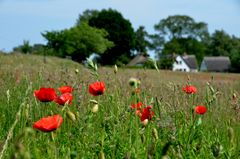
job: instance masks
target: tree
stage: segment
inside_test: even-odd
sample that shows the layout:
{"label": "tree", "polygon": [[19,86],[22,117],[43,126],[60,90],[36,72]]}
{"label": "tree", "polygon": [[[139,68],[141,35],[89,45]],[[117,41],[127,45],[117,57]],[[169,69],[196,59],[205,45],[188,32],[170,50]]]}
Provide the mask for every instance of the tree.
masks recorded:
{"label": "tree", "polygon": [[149,42],[146,38],[148,37],[148,34],[145,29],[144,26],[141,26],[136,30],[135,35],[136,40],[135,43],[135,50],[138,52],[142,53],[146,53],[147,51],[147,47],[149,47]]}
{"label": "tree", "polygon": [[75,60],[79,62],[81,62],[87,58],[87,57],[93,53],[97,53],[100,54],[102,53],[109,48],[113,46],[113,43],[105,38],[108,34],[105,30],[95,28],[91,27],[86,23],[81,23],[80,25],[67,29],[60,31],[55,31],[42,33],[42,36],[48,40],[47,44],[48,48],[53,49],[55,55],[62,57],[69,56],[71,56],[73,60]]}
{"label": "tree", "polygon": [[82,23],[88,23],[91,18],[96,17],[97,17],[97,16],[99,12],[98,10],[90,10],[89,9],[85,10],[82,14],[80,14],[78,19],[77,20],[76,25],[80,25]]}
{"label": "tree", "polygon": [[[155,52],[159,58],[164,57],[168,57],[164,55],[176,53],[174,54],[180,54],[180,55],[185,53],[190,54],[195,54],[198,61],[200,63],[205,53],[205,44],[207,44],[209,39],[209,35],[208,31],[207,24],[203,22],[197,22],[192,18],[188,16],[184,15],[173,15],[175,16],[170,16],[165,19],[160,20],[160,22],[154,26],[154,28],[157,32],[158,33],[150,36],[152,41],[151,48],[151,49],[155,50]],[[160,65],[164,67],[165,68],[169,68],[174,60],[169,60],[166,58],[161,60],[160,61]]]}
{"label": "tree", "polygon": [[105,29],[108,33],[107,39],[110,41],[114,42],[115,46],[107,50],[104,54],[101,54],[100,62],[105,65],[118,63],[119,64],[124,64],[128,63],[132,56],[132,52],[131,52],[134,48],[134,31],[132,27],[130,22],[123,17],[118,11],[110,9],[106,10],[103,10],[99,12],[97,16],[92,17],[89,21],[89,25],[96,28]]}
{"label": "tree", "polygon": [[230,45],[232,40],[231,36],[226,33],[225,31],[221,30],[222,31],[216,30],[212,35],[210,38],[210,41],[208,45],[207,53],[208,55],[217,56],[221,56],[219,55],[225,56],[229,56],[230,52],[232,48],[232,45]]}
{"label": "tree", "polygon": [[32,53],[35,54],[39,54],[43,55],[44,54],[45,48],[46,46],[42,44],[34,44],[32,47]]}
{"label": "tree", "polygon": [[13,51],[18,51],[25,54],[30,53],[31,53],[32,49],[31,45],[30,45],[28,40],[24,40],[22,45],[18,46],[19,47],[15,47],[14,46]]}
{"label": "tree", "polygon": [[208,35],[208,31],[207,24],[203,22],[194,22],[196,21],[192,18],[188,16],[184,15],[176,15],[174,16],[170,16],[165,19],[162,19],[159,23],[154,26],[155,30],[159,32],[159,35],[164,36],[165,38],[170,40],[174,38],[187,38],[189,37],[200,40],[204,39],[205,36]]}
{"label": "tree", "polygon": [[232,71],[236,72],[240,72],[240,39],[236,37],[232,36],[231,36],[224,31],[222,30],[216,30],[211,36],[208,45],[206,53],[209,55],[214,56],[229,56],[231,61],[232,69]]}
{"label": "tree", "polygon": [[199,64],[200,64],[205,54],[206,47],[205,46],[202,42],[199,42],[198,40],[188,37],[190,38],[174,38],[168,42],[164,45],[164,49],[162,50],[162,54],[166,55],[167,54],[171,54],[176,53],[181,55],[185,53],[190,54],[194,54],[196,57]]}
{"label": "tree", "polygon": [[167,42],[172,40],[175,39],[194,39],[202,42],[207,40],[209,36],[207,25],[206,23],[202,22],[197,22],[192,18],[188,16],[184,15],[173,15],[175,16],[170,16],[165,19],[162,19],[159,23],[154,26],[154,28],[158,33],[159,34],[152,35],[153,47],[156,53],[161,54],[161,52]]}

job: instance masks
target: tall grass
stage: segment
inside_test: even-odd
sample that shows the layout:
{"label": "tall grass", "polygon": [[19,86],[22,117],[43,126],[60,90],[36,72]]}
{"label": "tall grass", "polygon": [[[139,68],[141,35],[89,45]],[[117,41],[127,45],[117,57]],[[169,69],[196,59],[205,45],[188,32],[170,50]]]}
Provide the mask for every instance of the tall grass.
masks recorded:
{"label": "tall grass", "polygon": [[[240,154],[240,102],[239,98],[240,82],[240,75],[236,74],[204,73],[185,73],[166,71],[146,70],[142,69],[136,70],[120,69],[114,74],[114,68],[98,68],[98,80],[106,82],[106,90],[103,95],[95,97],[90,95],[88,91],[88,85],[97,80],[90,70],[70,61],[51,57],[47,57],[46,64],[41,56],[19,55],[0,55],[0,107],[1,111],[0,118],[0,150],[4,158],[74,158],[238,158]],[[56,89],[63,85],[69,85],[74,87],[74,98],[72,106],[64,108],[54,103],[42,103],[35,99],[33,92],[41,87],[52,87]],[[52,133],[45,133],[31,128],[33,123],[43,117],[55,114],[62,114],[64,121],[60,128]],[[130,105],[139,101],[147,105],[152,105],[155,114],[145,127]],[[140,78],[141,84],[139,88],[141,93],[133,93],[134,89],[128,83],[130,77]],[[182,87],[190,83],[198,88],[198,92],[192,96],[182,91]],[[194,112],[195,105],[205,105],[208,110],[204,115],[199,115]],[[100,108],[96,114],[92,112],[93,105],[90,100],[97,100]],[[76,117],[75,122],[68,117],[66,111],[71,111]]]}

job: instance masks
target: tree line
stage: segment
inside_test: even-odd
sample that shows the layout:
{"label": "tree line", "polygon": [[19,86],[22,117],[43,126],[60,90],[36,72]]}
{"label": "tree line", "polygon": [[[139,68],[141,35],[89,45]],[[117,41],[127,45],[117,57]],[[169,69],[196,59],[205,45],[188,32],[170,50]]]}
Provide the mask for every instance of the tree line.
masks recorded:
{"label": "tree line", "polygon": [[85,10],[78,18],[75,25],[71,28],[58,31],[47,31],[40,34],[47,40],[47,45],[36,44],[31,47],[28,41],[24,41],[22,45],[14,48],[14,51],[20,51],[24,53],[31,53],[52,55],[60,57],[71,57],[74,61],[82,62],[92,54],[96,53],[95,59],[99,64],[106,65],[111,65],[116,64],[121,66],[126,64],[138,53],[147,55],[147,50],[152,50],[154,51],[160,67],[170,69],[172,65],[173,59],[166,58],[174,54],[192,54],[196,55],[197,61],[200,63],[204,56],[229,56],[232,64],[232,71],[236,72],[240,72],[240,38],[238,37],[229,35],[223,30],[215,30],[215,32],[211,34],[209,33],[207,24],[204,22],[196,22],[192,17],[185,15],[173,15],[159,21],[154,27],[156,33],[150,34],[146,31],[144,26],[141,26],[135,31],[132,26],[131,22],[123,17],[121,13],[113,9],[105,9],[101,10]]}

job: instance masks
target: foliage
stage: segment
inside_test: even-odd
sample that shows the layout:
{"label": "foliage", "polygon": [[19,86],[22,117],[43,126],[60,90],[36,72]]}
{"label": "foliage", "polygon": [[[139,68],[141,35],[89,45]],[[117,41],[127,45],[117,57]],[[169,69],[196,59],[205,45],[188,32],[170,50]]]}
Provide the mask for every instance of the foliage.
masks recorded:
{"label": "foliage", "polygon": [[[37,54],[44,55],[44,54],[46,50],[46,46],[42,44],[34,44],[32,47],[32,52],[33,54]],[[48,55],[50,55],[49,53]]]}
{"label": "foliage", "polygon": [[158,66],[159,64],[160,69],[164,69],[171,70],[172,69],[172,65],[174,61],[172,60],[174,59],[170,58],[163,57],[159,59],[161,60],[158,61]]}
{"label": "foliage", "polygon": [[76,25],[81,25],[83,23],[88,23],[91,18],[96,17],[97,17],[97,16],[99,12],[98,10],[90,10],[89,9],[85,10],[82,14],[80,14],[78,19],[77,20]]}
{"label": "foliage", "polygon": [[206,49],[203,43],[198,41],[198,40],[191,38],[173,38],[172,40],[168,42],[164,45],[164,49],[162,50],[162,54],[171,54],[175,53],[180,55],[187,54],[192,54],[196,55],[197,60],[199,64],[200,64],[202,60],[204,55],[205,55],[205,51]]}
{"label": "foliage", "polygon": [[148,60],[143,64],[143,68],[151,69],[155,69],[155,67],[153,61],[149,60]]}
{"label": "foliage", "polygon": [[134,49],[134,31],[129,20],[126,20],[122,15],[122,14],[115,10],[110,9],[106,10],[104,9],[99,12],[97,16],[92,17],[89,21],[89,25],[96,28],[105,29],[108,33],[108,37],[107,35],[108,40],[113,42],[115,44],[113,48],[108,49],[105,53],[100,55],[101,57],[100,63],[104,64],[105,65],[118,63],[122,63],[124,64],[128,63],[128,62],[132,56],[131,50]]}
{"label": "foliage", "polygon": [[229,56],[231,61],[232,67],[232,71],[236,72],[240,72],[240,66],[239,62],[240,56],[240,39],[233,36],[232,37],[222,30],[216,30],[211,36],[209,42],[207,46],[206,54],[213,56]]}
{"label": "foliage", "polygon": [[97,53],[99,54],[103,53],[109,48],[113,46],[113,43],[106,39],[104,38],[108,35],[106,31],[99,29],[91,27],[86,23],[82,23],[82,24],[76,26],[69,29],[67,29],[60,31],[55,31],[42,33],[43,37],[47,39],[49,41],[48,42],[47,46],[55,51],[55,55],[56,55],[60,57],[71,56],[73,60],[77,60],[75,61],[81,62],[91,55],[93,53]]}
{"label": "foliage", "polygon": [[194,19],[188,16],[184,15],[173,15],[175,16],[170,16],[165,19],[162,19],[159,23],[154,26],[155,30],[159,32],[158,35],[160,36],[164,36],[165,40],[170,40],[174,38],[186,38],[188,37],[200,40],[204,39],[205,36],[209,34],[208,33],[207,24],[203,22],[195,22]]}
{"label": "foliage", "polygon": [[232,53],[230,57],[231,61],[232,69],[233,72],[240,72],[240,50],[239,52],[240,48],[239,46],[239,49],[232,52]]}
{"label": "foliage", "polygon": [[210,39],[210,42],[208,46],[207,53],[208,55],[217,56],[229,56],[231,49],[232,49],[231,42],[232,39],[231,38],[227,33],[222,30],[220,31],[216,30],[212,35]]}
{"label": "foliage", "polygon": [[30,46],[29,42],[30,41],[24,40],[22,45],[18,46],[19,47],[15,47],[14,46],[13,51],[17,51],[25,54],[33,52],[32,51],[32,47]]}
{"label": "foliage", "polygon": [[149,36],[144,27],[145,26],[141,26],[136,30],[135,35],[136,40],[135,43],[135,50],[138,52],[142,53],[146,53],[147,51],[147,47],[149,47],[149,45],[150,45],[148,40],[146,38]]}

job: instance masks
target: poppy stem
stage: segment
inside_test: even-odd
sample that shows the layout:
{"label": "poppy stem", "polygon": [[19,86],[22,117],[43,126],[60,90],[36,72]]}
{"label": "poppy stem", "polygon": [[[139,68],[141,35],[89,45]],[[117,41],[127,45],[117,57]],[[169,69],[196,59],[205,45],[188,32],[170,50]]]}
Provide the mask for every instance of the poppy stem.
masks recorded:
{"label": "poppy stem", "polygon": [[53,130],[51,133],[51,138],[53,141],[54,143],[55,141],[55,136]]}
{"label": "poppy stem", "polygon": [[[158,109],[159,117],[161,116],[160,107],[160,103],[158,99],[158,97],[155,97],[156,104]],[[162,100],[162,99],[161,98],[161,100]]]}
{"label": "poppy stem", "polygon": [[64,105],[61,111],[63,112],[66,108],[68,108],[66,103],[65,105],[64,103]]}

